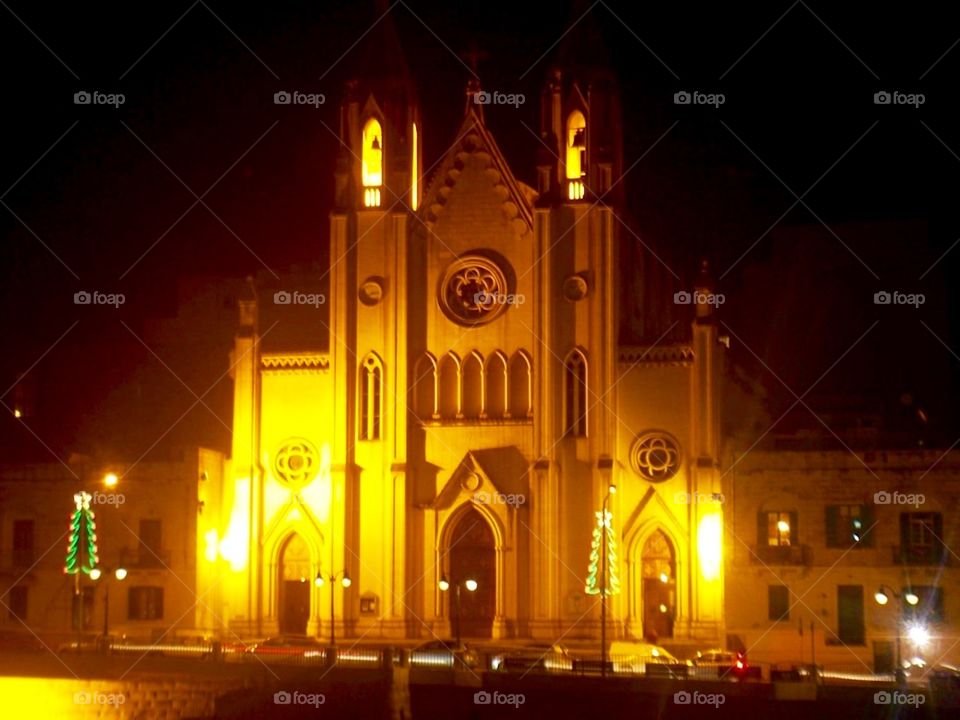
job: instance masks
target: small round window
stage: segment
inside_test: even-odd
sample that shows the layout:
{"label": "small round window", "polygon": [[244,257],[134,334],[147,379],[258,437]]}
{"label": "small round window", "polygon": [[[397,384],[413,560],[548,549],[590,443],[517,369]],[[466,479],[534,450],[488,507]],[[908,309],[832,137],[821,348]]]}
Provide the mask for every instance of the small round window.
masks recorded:
{"label": "small round window", "polygon": [[278,451],[273,465],[278,478],[287,485],[295,488],[304,486],[311,481],[316,474],[319,467],[319,456],[313,445],[307,440],[300,438],[289,439]]}
{"label": "small round window", "polygon": [[667,480],[675,476],[679,469],[681,461],[681,453],[679,443],[670,435],[664,432],[652,431],[640,435],[635,441],[631,450],[630,458],[632,467],[639,475],[652,482],[659,482]]}

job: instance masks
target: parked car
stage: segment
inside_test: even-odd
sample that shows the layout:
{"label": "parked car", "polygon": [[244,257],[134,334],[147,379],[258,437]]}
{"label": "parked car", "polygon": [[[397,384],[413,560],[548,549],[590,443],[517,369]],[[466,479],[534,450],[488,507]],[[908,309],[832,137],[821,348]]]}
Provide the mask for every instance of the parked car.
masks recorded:
{"label": "parked car", "polygon": [[[644,674],[661,673],[673,677],[685,677],[691,662],[679,660],[663,647],[646,642],[624,641],[614,641],[610,646],[608,656],[614,673],[631,673]],[[648,670],[648,665],[657,667]]]}
{"label": "parked car", "polygon": [[463,643],[458,644],[453,640],[432,640],[418,646],[411,652],[411,664],[415,666],[421,666],[443,668],[463,667],[474,668],[479,665],[479,655],[474,648]]}
{"label": "parked car", "polygon": [[714,678],[725,679],[744,679],[755,675],[747,660],[745,653],[725,650],[717,648],[713,648],[702,651],[698,651],[692,661],[693,666],[698,670],[694,673],[698,678],[710,679]]}
{"label": "parked car", "polygon": [[324,657],[326,648],[317,638],[303,635],[280,635],[252,644],[247,651],[257,655],[288,657],[299,657],[315,659]]}
{"label": "parked car", "polygon": [[573,659],[565,646],[558,644],[539,643],[527,645],[520,648],[505,651],[492,657],[490,665],[491,670],[505,672],[556,671],[570,671],[573,666]]}

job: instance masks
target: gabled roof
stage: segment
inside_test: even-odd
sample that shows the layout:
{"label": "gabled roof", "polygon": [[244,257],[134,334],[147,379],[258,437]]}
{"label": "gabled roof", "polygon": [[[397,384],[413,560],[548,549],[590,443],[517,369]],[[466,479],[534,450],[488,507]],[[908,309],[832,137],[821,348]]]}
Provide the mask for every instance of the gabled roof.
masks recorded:
{"label": "gabled roof", "polygon": [[427,227],[431,227],[443,211],[445,205],[459,178],[466,158],[470,156],[487,156],[488,168],[495,173],[495,184],[506,188],[506,196],[502,202],[502,208],[506,216],[520,225],[521,235],[533,230],[533,207],[537,194],[534,189],[517,180],[489,130],[484,126],[482,115],[474,107],[468,107],[464,120],[456,134],[456,140],[442,159],[428,186],[419,210],[420,217]]}
{"label": "gabled roof", "polygon": [[529,497],[528,462],[519,449],[514,446],[503,447],[468,451],[437,496],[433,504],[435,508],[446,508],[451,506],[463,491],[479,490],[488,482],[498,494]]}

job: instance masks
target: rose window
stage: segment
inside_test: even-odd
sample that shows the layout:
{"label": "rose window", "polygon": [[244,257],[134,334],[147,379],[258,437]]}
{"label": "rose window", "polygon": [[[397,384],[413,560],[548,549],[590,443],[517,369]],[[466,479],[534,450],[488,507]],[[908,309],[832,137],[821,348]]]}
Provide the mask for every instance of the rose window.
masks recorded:
{"label": "rose window", "polygon": [[441,285],[441,305],[446,314],[453,320],[461,324],[472,325],[485,323],[494,319],[506,308],[508,293],[506,277],[498,265],[485,257],[477,256],[467,256],[458,260],[448,268]]}
{"label": "rose window", "polygon": [[277,476],[286,484],[293,487],[300,487],[307,484],[315,475],[319,466],[318,453],[311,443],[303,439],[292,439],[283,445],[277,453],[274,466]]}
{"label": "rose window", "polygon": [[681,455],[679,445],[673,437],[665,433],[659,432],[651,432],[640,436],[635,442],[631,452],[631,463],[635,471],[649,481],[658,482],[672,478],[677,472],[680,465]]}

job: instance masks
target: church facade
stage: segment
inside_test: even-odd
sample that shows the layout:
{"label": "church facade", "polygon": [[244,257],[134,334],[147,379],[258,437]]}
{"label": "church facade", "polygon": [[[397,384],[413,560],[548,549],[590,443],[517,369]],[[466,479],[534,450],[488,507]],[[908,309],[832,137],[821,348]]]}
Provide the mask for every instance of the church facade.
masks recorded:
{"label": "church facade", "polygon": [[[241,635],[301,633],[381,638],[449,637],[456,618],[465,637],[587,638],[600,635],[600,594],[607,588],[608,636],[723,644],[723,507],[720,500],[719,382],[723,350],[702,283],[686,318],[661,342],[625,345],[621,339],[623,208],[622,128],[616,85],[606,73],[560,64],[549,74],[541,96],[541,147],[533,187],[519,180],[484,121],[485,94],[477,82],[468,84],[463,119],[448,149],[432,167],[424,167],[422,124],[415,91],[402,62],[357,75],[340,106],[341,150],[335,173],[335,208],[330,217],[330,263],[323,296],[283,287],[240,303],[240,325],[231,359],[235,391],[232,450],[221,488],[210,486],[201,533],[218,558],[199,569],[198,593],[210,590],[226,628]],[[269,335],[301,304],[326,304],[325,342],[270,348]],[[605,516],[611,529],[606,545],[600,540]]]}

